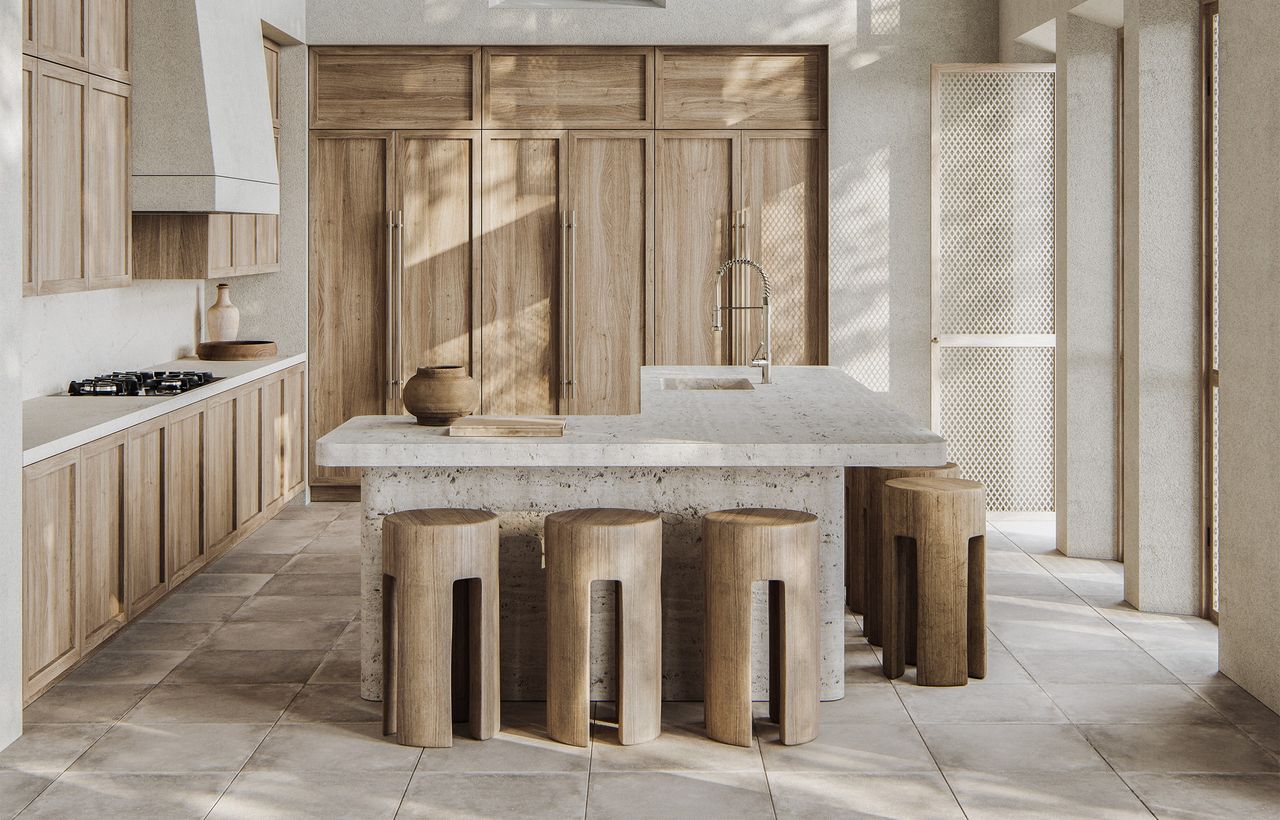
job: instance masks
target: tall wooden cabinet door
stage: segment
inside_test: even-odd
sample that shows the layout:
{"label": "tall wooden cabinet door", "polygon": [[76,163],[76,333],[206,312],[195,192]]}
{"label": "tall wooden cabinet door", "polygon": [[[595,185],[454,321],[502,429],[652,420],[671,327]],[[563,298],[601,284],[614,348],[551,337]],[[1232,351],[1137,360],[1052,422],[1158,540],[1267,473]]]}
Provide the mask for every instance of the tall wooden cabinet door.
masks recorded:
{"label": "tall wooden cabinet door", "polygon": [[571,133],[569,156],[570,249],[562,335],[567,347],[566,372],[569,413],[618,415],[640,412],[640,369],[646,360],[646,330],[649,324],[648,278],[652,260],[653,140],[652,131],[584,131]]}
{"label": "tall wooden cabinet door", "polygon": [[[821,133],[798,131],[744,133],[742,144],[743,214],[746,222],[744,254],[761,264],[771,280],[772,362],[781,365],[817,365],[826,363],[826,281],[825,136]],[[735,304],[761,304],[761,282],[754,274],[739,279]],[[748,359],[763,336],[763,319],[758,312],[743,314],[750,348],[741,351]]]}
{"label": "tall wooden cabinet door", "polygon": [[262,511],[262,434],[261,389],[255,384],[237,393],[234,403],[235,529],[245,525]]}
{"label": "tall wooden cabinet door", "polygon": [[[397,359],[401,383],[406,382],[420,366],[461,365],[478,378],[479,339],[475,329],[479,321],[479,303],[476,297],[480,276],[480,140],[477,132],[400,132],[397,145],[396,195],[401,224],[398,249],[399,272],[396,305]],[[401,411],[397,396],[395,411]]]}
{"label": "tall wooden cabinet door", "polygon": [[87,30],[85,14],[86,0],[34,0],[36,49],[40,58],[78,69],[87,69]]}
{"label": "tall wooden cabinet door", "polygon": [[207,555],[203,518],[204,499],[203,484],[205,458],[205,407],[203,403],[169,414],[165,428],[164,451],[164,473],[165,539],[171,574],[171,585],[179,583],[204,565]]}
{"label": "tall wooden cabinet door", "polygon": [[261,425],[260,449],[262,505],[264,509],[281,500],[285,493],[283,459],[283,442],[287,434],[287,423],[284,413],[283,374],[276,374],[263,379],[260,389]]}
{"label": "tall wooden cabinet door", "polygon": [[560,297],[566,272],[563,248],[568,233],[561,219],[566,210],[564,192],[567,167],[567,135],[563,132],[513,132],[485,131],[484,159],[482,339],[483,412],[502,415],[537,415],[559,413],[562,392],[559,335]]}
{"label": "tall wooden cabinet door", "polygon": [[23,41],[23,55],[37,55],[35,28],[34,0],[23,0],[21,22]]}
{"label": "tall wooden cabinet door", "polygon": [[205,413],[204,472],[204,538],[211,554],[216,553],[223,542],[234,533],[237,523],[236,503],[237,493],[236,481],[238,476],[236,460],[236,395],[231,393],[208,400]]}
{"label": "tall wooden cabinet door", "polygon": [[306,375],[304,366],[297,366],[285,371],[282,379],[280,457],[283,495],[290,495],[299,488],[304,479],[304,443]]}
{"label": "tall wooden cabinet door", "polygon": [[722,318],[723,331],[713,331],[713,317],[718,291],[722,304],[728,304],[728,278],[718,284],[715,273],[723,262],[733,257],[741,237],[736,222],[741,195],[736,183],[739,152],[739,133],[722,131],[658,132],[656,151],[657,202],[656,207],[655,313],[654,328],[656,365],[718,365],[731,363],[731,319]]}
{"label": "tall wooden cabinet door", "polygon": [[80,615],[83,652],[91,649],[111,635],[127,621],[125,564],[127,432],[121,432],[81,447],[80,486],[81,500],[78,523],[82,558],[79,569]]}
{"label": "tall wooden cabinet door", "polygon": [[40,60],[37,70],[36,106],[37,110],[36,176],[35,271],[38,292],[42,294],[83,290],[86,286],[84,239],[86,156],[84,135],[87,104],[88,74]]}
{"label": "tall wooden cabinet door", "polygon": [[37,125],[38,121],[36,102],[37,74],[37,61],[32,57],[24,56],[22,73],[23,93],[23,148],[22,161],[23,237],[22,263],[23,271],[23,296],[36,294],[36,284],[34,276],[34,257],[36,229],[35,170],[33,158],[37,137]]}
{"label": "tall wooden cabinet door", "polygon": [[311,269],[310,280],[310,414],[311,480],[313,484],[359,485],[359,470],[315,466],[314,441],[354,416],[385,414],[393,391],[386,365],[390,341],[388,331],[388,280],[392,274],[389,177],[394,148],[390,133],[337,132],[321,134],[313,132],[310,156]]}
{"label": "tall wooden cabinet door", "polygon": [[126,490],[128,501],[126,520],[126,580],[128,613],[130,620],[164,595],[167,590],[169,576],[165,537],[164,477],[165,469],[164,446],[165,417],[129,428],[126,472]]}
{"label": "tall wooden cabinet door", "polygon": [[78,621],[76,580],[80,552],[77,527],[79,479],[78,450],[33,464],[23,470],[23,652],[24,700],[30,700],[80,657],[80,633]]}
{"label": "tall wooden cabinet door", "polygon": [[88,69],[91,73],[127,83],[130,79],[129,42],[130,31],[129,20],[130,0],[85,0]]}
{"label": "tall wooden cabinet door", "polygon": [[91,77],[88,98],[88,122],[85,132],[87,160],[86,164],[84,266],[87,286],[94,288],[127,285],[131,277],[131,201],[130,192],[131,170],[129,150],[131,86],[98,77]]}

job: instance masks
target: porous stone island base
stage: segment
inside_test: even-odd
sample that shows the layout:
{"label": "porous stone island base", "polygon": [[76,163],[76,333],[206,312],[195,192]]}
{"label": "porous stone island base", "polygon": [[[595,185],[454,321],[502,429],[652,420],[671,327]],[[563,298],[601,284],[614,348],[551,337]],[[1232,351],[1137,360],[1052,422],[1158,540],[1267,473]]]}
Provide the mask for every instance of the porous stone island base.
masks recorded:
{"label": "porous stone island base", "polygon": [[[822,699],[843,697],[844,470],[851,466],[908,466],[946,463],[944,441],[837,369],[822,367],[774,367],[771,385],[759,385],[758,372],[749,368],[693,367],[646,367],[641,372],[641,413],[631,416],[570,416],[563,438],[456,438],[444,430],[417,426],[410,417],[358,417],[319,439],[316,455],[318,465],[362,468],[362,696],[375,701],[381,697],[381,522],[389,512],[426,507],[471,507],[492,510],[500,516],[502,698],[539,701],[545,697],[545,584],[541,556],[542,519],[549,512],[588,507],[628,507],[659,512],[663,519],[663,697],[671,701],[702,699],[703,595],[700,517],[710,510],[750,506],[790,508],[814,513],[821,522],[819,603]],[[599,583],[593,594],[592,651],[593,699],[613,699],[613,588]],[[755,594],[753,625],[753,697],[768,698],[767,593],[760,583]],[[715,389],[740,379],[751,379],[753,389]]]}

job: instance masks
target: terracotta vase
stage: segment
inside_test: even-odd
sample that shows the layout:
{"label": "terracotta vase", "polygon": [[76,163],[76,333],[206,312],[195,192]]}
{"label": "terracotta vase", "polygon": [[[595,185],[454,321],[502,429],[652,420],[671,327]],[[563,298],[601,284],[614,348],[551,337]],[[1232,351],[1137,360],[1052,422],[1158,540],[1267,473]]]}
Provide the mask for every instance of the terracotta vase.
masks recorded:
{"label": "terracotta vase", "polygon": [[238,335],[240,316],[239,309],[231,303],[229,294],[230,284],[218,284],[217,289],[217,299],[209,308],[206,313],[206,324],[208,340],[213,342],[234,341]]}
{"label": "terracotta vase", "polygon": [[418,367],[416,375],[409,379],[403,390],[403,403],[406,410],[416,418],[419,424],[427,426],[446,426],[457,420],[473,413],[479,405],[480,397],[479,385],[466,371],[463,366]]}

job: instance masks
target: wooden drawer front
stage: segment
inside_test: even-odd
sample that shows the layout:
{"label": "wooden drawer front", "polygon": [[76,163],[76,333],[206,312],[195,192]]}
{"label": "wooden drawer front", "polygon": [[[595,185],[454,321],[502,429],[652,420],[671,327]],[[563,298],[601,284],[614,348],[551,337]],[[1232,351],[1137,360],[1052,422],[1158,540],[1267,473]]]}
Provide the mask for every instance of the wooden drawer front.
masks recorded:
{"label": "wooden drawer front", "polygon": [[484,124],[486,128],[577,127],[587,128],[652,126],[652,50],[644,48],[613,48],[600,50],[490,49],[485,50],[486,83]]}
{"label": "wooden drawer front", "polygon": [[82,651],[87,651],[103,641],[124,624],[127,614],[124,561],[125,549],[127,434],[122,432],[84,446],[81,450],[81,500],[78,523],[83,557],[78,573],[80,577],[80,613],[83,641]]}
{"label": "wooden drawer front", "polygon": [[204,407],[198,404],[195,410],[188,409],[169,415],[165,431],[164,456],[165,537],[172,583],[179,583],[202,566],[206,557],[206,546],[202,524],[204,453]]}
{"label": "wooden drawer front", "polygon": [[311,128],[478,128],[480,121],[478,99],[480,50],[473,48],[317,48],[312,50],[311,71]]}
{"label": "wooden drawer front", "polygon": [[678,49],[658,50],[657,104],[659,128],[782,128],[787,129],[824,128],[826,119],[823,92],[826,58],[824,49]]}
{"label": "wooden drawer front", "polygon": [[23,651],[24,693],[30,697],[74,663],[79,658],[79,639],[76,580],[79,548],[76,523],[78,503],[78,452],[74,451],[38,463],[24,470],[23,511]]}

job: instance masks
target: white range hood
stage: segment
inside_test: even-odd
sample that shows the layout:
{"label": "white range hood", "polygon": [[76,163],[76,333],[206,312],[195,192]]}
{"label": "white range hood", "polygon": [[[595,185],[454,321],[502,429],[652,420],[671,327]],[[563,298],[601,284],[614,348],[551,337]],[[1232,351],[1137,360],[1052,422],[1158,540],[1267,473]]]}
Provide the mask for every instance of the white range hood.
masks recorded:
{"label": "white range hood", "polygon": [[262,27],[258,3],[222,0],[132,0],[132,150],[133,211],[279,213],[279,182],[262,43]]}

